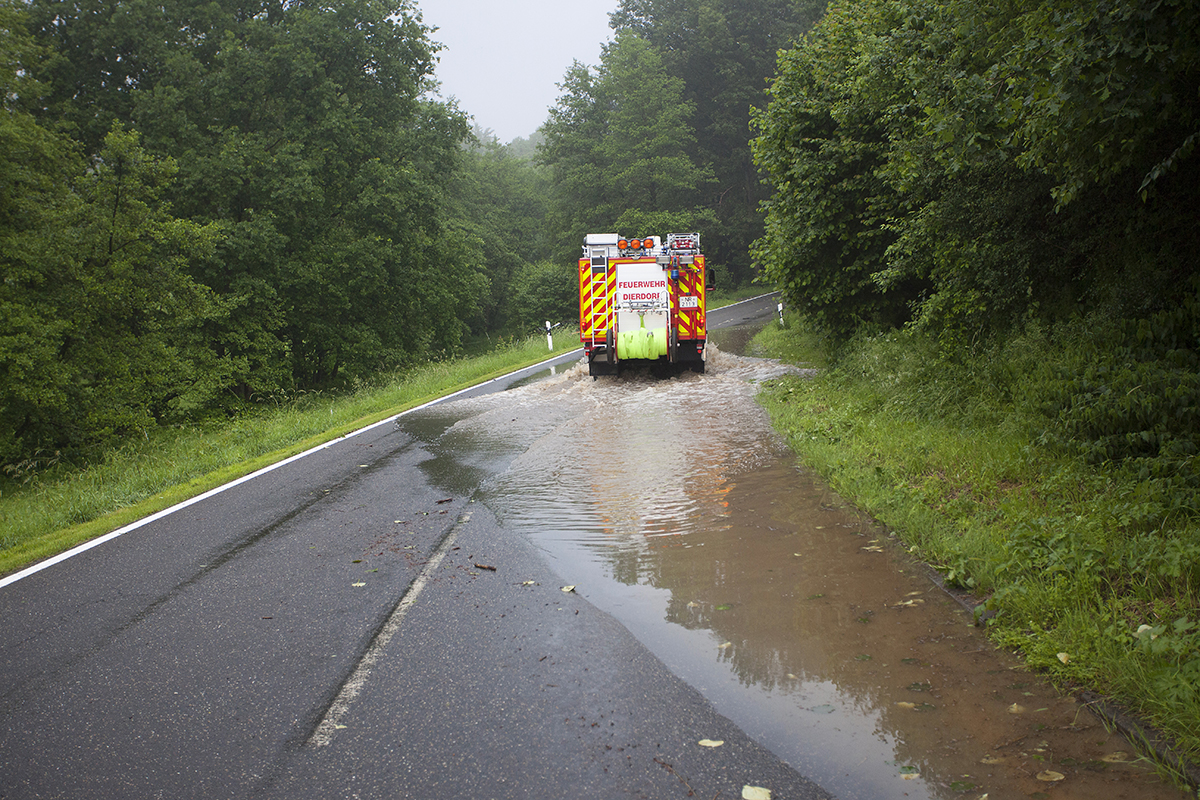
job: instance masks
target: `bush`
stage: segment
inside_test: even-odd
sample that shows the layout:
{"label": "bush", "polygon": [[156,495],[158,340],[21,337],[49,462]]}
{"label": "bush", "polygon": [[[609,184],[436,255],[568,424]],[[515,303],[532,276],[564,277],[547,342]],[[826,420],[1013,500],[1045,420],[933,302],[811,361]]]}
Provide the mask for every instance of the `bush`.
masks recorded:
{"label": "bush", "polygon": [[528,333],[543,326],[547,320],[554,324],[575,322],[578,312],[578,279],[575,268],[550,261],[526,263],[519,271],[513,282],[515,317],[521,332]]}

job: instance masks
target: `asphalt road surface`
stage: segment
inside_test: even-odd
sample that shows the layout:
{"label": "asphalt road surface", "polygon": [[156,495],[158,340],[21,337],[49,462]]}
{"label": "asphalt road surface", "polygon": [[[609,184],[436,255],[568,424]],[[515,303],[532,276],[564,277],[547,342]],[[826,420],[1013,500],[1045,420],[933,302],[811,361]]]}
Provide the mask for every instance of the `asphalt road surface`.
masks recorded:
{"label": "asphalt road surface", "polygon": [[[486,469],[455,475],[455,493],[429,480],[429,454],[420,441],[391,425],[379,425],[267,472],[0,588],[0,798],[475,798],[742,797],[745,786],[768,788],[776,799],[830,796],[720,716],[702,696],[671,673],[620,625],[566,585],[519,533],[497,525],[484,505],[471,499]],[[776,302],[770,298],[710,313],[711,327],[771,318]],[[480,387],[494,392],[522,376]]]}

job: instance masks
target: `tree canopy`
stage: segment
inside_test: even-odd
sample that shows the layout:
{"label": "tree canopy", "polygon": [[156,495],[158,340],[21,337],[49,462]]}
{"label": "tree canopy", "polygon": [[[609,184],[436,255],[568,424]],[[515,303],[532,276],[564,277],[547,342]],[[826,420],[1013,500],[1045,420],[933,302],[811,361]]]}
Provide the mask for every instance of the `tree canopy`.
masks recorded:
{"label": "tree canopy", "polygon": [[[545,138],[538,159],[551,168],[556,200],[550,218],[559,222],[560,245],[556,251],[563,260],[574,256],[585,233],[621,230],[655,222],[682,230],[691,229],[712,216],[703,203],[703,189],[710,180],[710,172],[696,161],[690,117],[694,107],[683,98],[683,81],[667,72],[660,53],[640,37],[623,31],[603,50],[600,67],[595,70],[576,62],[560,85],[563,93],[542,130]],[[629,235],[650,234],[639,230]]]}
{"label": "tree canopy", "polygon": [[953,341],[974,340],[1035,317],[1056,319],[1091,309],[1134,318],[1170,312],[1180,289],[1194,290],[1198,244],[1196,139],[1200,129],[1200,11],[1184,0],[1011,0],[983,5],[957,0],[772,0],[621,0],[610,19],[615,34],[596,65],[574,64],[562,78],[560,97],[537,135],[505,147],[436,94],[436,46],[413,0],[217,0],[208,3],[78,0],[0,0],[0,464],[49,448],[79,449],[167,421],[222,411],[299,390],[347,388],[378,373],[454,354],[485,335],[517,333],[572,317],[574,261],[584,233],[617,230],[630,235],[699,228],[724,286],[761,278],[822,327],[845,337],[865,328],[910,324]]}
{"label": "tree canopy", "polygon": [[766,231],[754,250],[763,271],[818,323],[843,335],[869,324],[895,325],[906,320],[956,336],[1009,328],[1030,314],[1055,319],[1095,307],[1135,316],[1161,309],[1196,273],[1194,254],[1200,233],[1194,214],[1197,170],[1192,154],[1200,109],[1200,62],[1195,9],[1182,2],[1003,3],[986,5],[924,0],[840,0],[808,36],[781,55],[769,106],[755,115],[754,155],[774,187],[766,208]]}
{"label": "tree canopy", "polygon": [[360,0],[330,4],[301,2],[117,3],[4,0],[0,61],[7,113],[0,122],[5,170],[0,195],[4,320],[0,329],[0,390],[5,434],[0,459],[144,427],[177,413],[304,388],[337,387],[386,369],[456,352],[490,287],[476,247],[465,246],[448,208],[447,185],[463,166],[462,142],[470,135],[464,114],[429,97],[436,50],[412,5]]}

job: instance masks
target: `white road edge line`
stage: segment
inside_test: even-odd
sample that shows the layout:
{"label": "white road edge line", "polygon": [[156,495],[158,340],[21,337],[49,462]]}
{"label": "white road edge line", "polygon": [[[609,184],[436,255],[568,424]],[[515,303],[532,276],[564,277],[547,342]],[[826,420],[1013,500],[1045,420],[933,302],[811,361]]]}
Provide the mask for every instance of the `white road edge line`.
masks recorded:
{"label": "white road edge line", "polygon": [[521,372],[538,369],[551,362],[571,355],[578,351],[571,351],[553,357],[513,373],[495,378],[428,402],[319,445],[189,499],[104,535],[88,541],[64,552],[35,564],[0,580],[1,589],[125,534],[249,481],[365,432],[392,422],[403,416],[456,397],[485,385]]}
{"label": "white road edge line", "polygon": [[344,727],[341,723],[368,681],[374,666],[382,656],[384,650],[398,631],[404,618],[430,580],[457,537],[458,526],[468,521],[470,517],[469,513],[460,518],[405,593],[340,690],[307,742],[311,746],[323,747],[330,744],[336,731]]}

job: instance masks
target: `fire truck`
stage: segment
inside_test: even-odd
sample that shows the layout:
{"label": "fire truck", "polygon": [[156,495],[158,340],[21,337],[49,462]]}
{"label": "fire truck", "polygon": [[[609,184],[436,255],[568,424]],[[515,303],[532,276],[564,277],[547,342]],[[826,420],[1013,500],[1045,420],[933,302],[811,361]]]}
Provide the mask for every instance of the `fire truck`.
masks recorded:
{"label": "fire truck", "polygon": [[706,271],[698,233],[671,233],[664,240],[658,236],[630,239],[608,233],[586,235],[579,264],[580,332],[591,376],[619,375],[623,367],[651,366],[658,375],[677,374],[687,370],[704,373],[706,336],[706,291],[712,288],[711,271]]}

